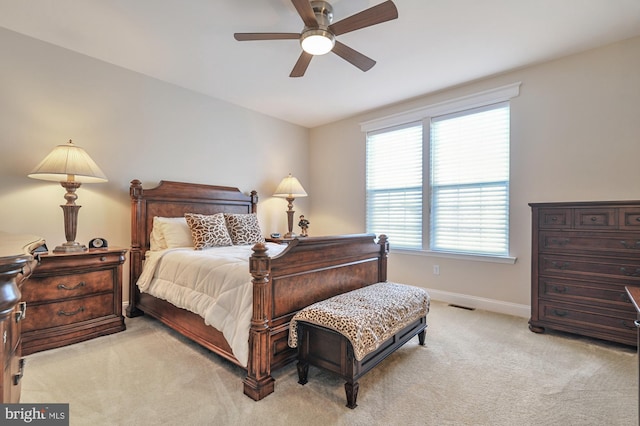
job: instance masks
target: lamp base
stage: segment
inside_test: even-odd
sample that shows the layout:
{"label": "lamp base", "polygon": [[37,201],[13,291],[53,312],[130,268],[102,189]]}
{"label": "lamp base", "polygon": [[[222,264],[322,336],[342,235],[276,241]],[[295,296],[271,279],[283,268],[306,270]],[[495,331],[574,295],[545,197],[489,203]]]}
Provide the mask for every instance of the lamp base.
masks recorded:
{"label": "lamp base", "polygon": [[282,237],[285,239],[293,239],[297,237],[298,236],[294,233],[292,232],[288,232]]}
{"label": "lamp base", "polygon": [[87,247],[79,243],[74,241],[75,242],[67,242],[60,245],[54,248],[53,253],[75,253],[88,251]]}

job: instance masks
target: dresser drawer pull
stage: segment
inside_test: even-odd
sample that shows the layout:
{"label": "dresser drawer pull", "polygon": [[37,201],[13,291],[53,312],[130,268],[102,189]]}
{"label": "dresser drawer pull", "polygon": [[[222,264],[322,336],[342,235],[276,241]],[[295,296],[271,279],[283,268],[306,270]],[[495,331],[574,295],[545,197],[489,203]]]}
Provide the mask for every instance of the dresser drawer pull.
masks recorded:
{"label": "dresser drawer pull", "polygon": [[557,293],[563,294],[567,292],[567,287],[565,286],[553,286],[553,291]]}
{"label": "dresser drawer pull", "polygon": [[636,241],[635,244],[631,244],[626,242],[627,241],[620,241],[621,245],[626,249],[640,249],[640,241]]}
{"label": "dresser drawer pull", "polygon": [[553,267],[557,269],[563,270],[568,269],[570,265],[568,262],[564,262],[561,264],[557,262],[553,261],[552,264]]}
{"label": "dresser drawer pull", "polygon": [[58,315],[61,316],[73,316],[78,314],[84,312],[85,308],[84,307],[80,307],[78,310],[71,312],[66,312],[63,310],[58,311]]}
{"label": "dresser drawer pull", "polygon": [[593,222],[596,222],[597,221],[597,217],[593,216],[589,219]]}
{"label": "dresser drawer pull", "polygon": [[551,243],[552,247],[553,245],[562,247],[566,245],[570,242],[570,239],[566,238],[562,239],[557,239],[553,238],[555,239],[551,239]]}
{"label": "dresser drawer pull", "polygon": [[26,363],[26,360],[22,357],[19,361],[19,370],[18,374],[14,375],[13,378],[13,385],[16,386],[19,384],[23,376],[24,372],[24,367]]}
{"label": "dresser drawer pull", "polygon": [[621,273],[627,276],[636,277],[640,276],[640,268],[636,268],[634,272],[629,272],[623,267],[620,268]]}
{"label": "dresser drawer pull", "polygon": [[82,281],[76,285],[72,287],[68,287],[64,284],[58,284],[57,288],[62,290],[66,290],[71,291],[76,290],[79,288],[85,287],[86,285],[87,284],[83,281]]}
{"label": "dresser drawer pull", "polygon": [[557,316],[564,317],[568,315],[569,313],[567,311],[563,311],[555,309],[554,309],[553,313]]}
{"label": "dresser drawer pull", "polygon": [[26,315],[26,309],[27,305],[26,302],[20,302],[18,305],[18,310],[15,314],[15,319],[16,323],[17,323],[25,319]]}
{"label": "dresser drawer pull", "polygon": [[637,321],[635,321],[634,320],[633,325],[628,325],[627,321],[626,320],[622,320],[621,322],[624,327],[628,329],[635,329],[637,326]]}

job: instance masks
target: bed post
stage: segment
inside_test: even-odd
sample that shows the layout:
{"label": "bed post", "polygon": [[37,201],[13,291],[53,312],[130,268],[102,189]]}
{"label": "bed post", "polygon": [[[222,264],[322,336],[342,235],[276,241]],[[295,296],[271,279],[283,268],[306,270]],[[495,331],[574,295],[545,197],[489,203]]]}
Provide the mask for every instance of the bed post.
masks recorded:
{"label": "bed post", "polygon": [[271,361],[269,323],[271,312],[269,304],[271,299],[270,276],[271,259],[267,254],[267,247],[262,243],[257,243],[253,248],[253,253],[250,259],[250,271],[252,276],[253,290],[253,312],[251,322],[249,338],[249,359],[247,367],[247,376],[243,381],[245,394],[256,401],[265,397],[274,391],[274,379],[271,375]]}
{"label": "bed post", "polygon": [[142,237],[141,233],[146,231],[140,228],[140,223],[144,224],[143,218],[145,213],[143,205],[141,201],[143,192],[142,183],[136,179],[131,181],[130,192],[132,207],[131,213],[132,215],[131,243],[130,252],[129,297],[129,303],[126,310],[127,317],[135,317],[144,314],[141,310],[137,308],[137,303],[139,299],[139,294],[136,282],[141,273],[142,265],[143,248],[141,245]]}

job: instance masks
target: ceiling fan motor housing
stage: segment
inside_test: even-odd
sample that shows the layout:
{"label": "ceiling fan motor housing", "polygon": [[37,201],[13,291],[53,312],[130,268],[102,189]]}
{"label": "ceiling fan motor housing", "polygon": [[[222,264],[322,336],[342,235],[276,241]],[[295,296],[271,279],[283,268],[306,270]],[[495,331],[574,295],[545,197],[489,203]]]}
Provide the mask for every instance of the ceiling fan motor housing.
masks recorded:
{"label": "ceiling fan motor housing", "polygon": [[303,50],[313,55],[322,55],[327,53],[333,49],[335,42],[335,35],[327,29],[333,20],[333,8],[327,1],[312,1],[311,3],[318,25],[317,27],[311,27],[305,26],[301,34],[300,41]]}

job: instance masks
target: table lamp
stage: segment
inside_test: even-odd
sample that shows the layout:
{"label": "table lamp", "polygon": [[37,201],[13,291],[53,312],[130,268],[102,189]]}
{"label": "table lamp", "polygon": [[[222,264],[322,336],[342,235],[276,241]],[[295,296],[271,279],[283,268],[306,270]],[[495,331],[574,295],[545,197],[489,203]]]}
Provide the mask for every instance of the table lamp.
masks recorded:
{"label": "table lamp", "polygon": [[307,194],[297,178],[293,177],[290,172],[289,175],[282,180],[276,189],[274,196],[285,198],[288,202],[288,208],[287,212],[288,218],[288,233],[284,235],[284,238],[294,238],[295,234],[292,232],[293,228],[293,218],[294,214],[293,205],[294,198],[305,197],[307,196]]}
{"label": "table lamp", "polygon": [[67,191],[64,197],[67,201],[65,205],[60,205],[63,210],[66,242],[52,250],[57,253],[85,252],[88,248],[75,241],[76,236],[78,211],[81,206],[75,204],[77,197],[75,191],[84,183],[95,183],[108,181],[104,173],[83,149],[75,145],[70,139],[67,144],[59,145],[35,167],[28,177],[43,180],[59,182]]}

